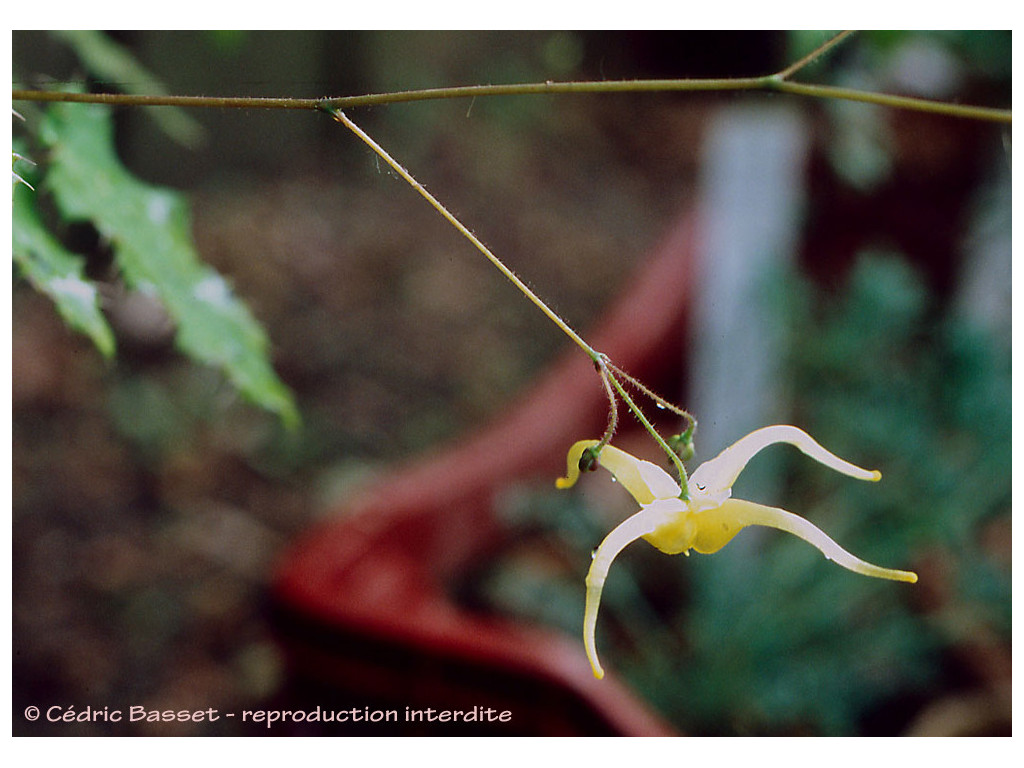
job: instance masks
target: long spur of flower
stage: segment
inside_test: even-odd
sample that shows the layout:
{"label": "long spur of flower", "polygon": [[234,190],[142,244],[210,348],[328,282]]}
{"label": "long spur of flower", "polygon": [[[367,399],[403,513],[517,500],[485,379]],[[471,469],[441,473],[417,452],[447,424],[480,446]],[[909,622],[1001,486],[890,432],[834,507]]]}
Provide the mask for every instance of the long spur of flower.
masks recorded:
{"label": "long spur of flower", "polygon": [[[678,497],[681,489],[674,479],[660,467],[650,462],[638,459],[630,454],[609,444],[600,449],[599,461],[631,495],[641,505],[649,504],[656,499]],[[584,452],[599,445],[600,440],[580,440],[570,448],[567,456],[567,476],[556,479],[556,488],[567,489],[575,484],[581,473],[579,464]]]}
{"label": "long spur of flower", "polygon": [[794,535],[815,547],[828,559],[853,572],[870,577],[916,584],[918,578],[915,572],[885,568],[871,564],[851,554],[808,520],[786,510],[739,499],[727,499],[718,506],[700,512],[701,522],[693,546],[694,550],[703,554],[710,554],[719,550],[737,533],[745,527],[753,525],[775,528]]}
{"label": "long spur of flower", "polygon": [[606,536],[595,552],[585,581],[586,589],[584,624],[583,630],[585,650],[594,675],[598,680],[604,677],[604,671],[600,664],[596,648],[596,622],[605,581],[612,562],[624,548],[637,539],[651,534],[677,514],[680,503],[679,499],[655,501],[621,523]]}
{"label": "long spur of flower", "polygon": [[700,465],[690,479],[691,488],[700,492],[713,494],[731,487],[752,457],[768,446],[782,442],[793,445],[806,455],[836,471],[854,478],[876,482],[882,478],[879,470],[865,470],[835,455],[822,446],[803,430],[791,425],[774,425],[755,430],[725,449],[714,458]]}

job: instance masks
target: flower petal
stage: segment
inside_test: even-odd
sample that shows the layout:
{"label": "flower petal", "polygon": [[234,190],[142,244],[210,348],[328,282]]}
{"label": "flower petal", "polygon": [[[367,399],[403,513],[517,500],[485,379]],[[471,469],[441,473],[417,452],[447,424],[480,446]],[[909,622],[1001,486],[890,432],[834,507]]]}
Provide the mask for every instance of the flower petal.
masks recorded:
{"label": "flower petal", "polygon": [[642,507],[658,499],[677,499],[681,492],[680,486],[665,470],[653,463],[639,459],[615,447],[608,445],[603,448],[599,456],[599,463],[614,475],[616,479],[634,498]]}
{"label": "flower petal", "polygon": [[717,507],[704,510],[693,516],[697,521],[697,534],[693,547],[696,551],[707,554],[718,551],[743,527],[754,525],[773,527],[795,535],[819,549],[826,557],[841,566],[862,575],[878,578],[914,583],[919,579],[914,572],[883,568],[861,560],[845,550],[809,521],[785,510],[738,499],[729,499]]}
{"label": "flower petal", "polygon": [[690,478],[690,490],[702,495],[718,495],[730,489],[745,466],[754,455],[767,446],[781,442],[792,444],[812,458],[839,472],[858,479],[874,481],[880,480],[882,474],[876,470],[865,470],[832,454],[801,429],[790,425],[776,425],[759,429],[745,436],[712,459],[700,465]]}
{"label": "flower petal", "polygon": [[621,523],[608,534],[594,553],[593,560],[586,579],[586,598],[583,635],[585,648],[595,677],[599,679],[603,678],[604,672],[598,660],[595,637],[597,616],[603,587],[611,564],[617,555],[632,542],[651,533],[666,522],[666,513],[657,505],[653,505],[636,513]]}
{"label": "flower petal", "polygon": [[[606,445],[601,449],[598,459],[600,465],[612,473],[616,479],[633,497],[642,507],[658,499],[678,498],[681,492],[679,485],[665,470],[650,462],[639,459],[611,445]],[[573,486],[580,475],[579,460],[585,450],[598,444],[597,440],[584,440],[573,445],[567,456],[567,477],[556,479],[556,487],[563,489]]]}
{"label": "flower petal", "polygon": [[644,536],[644,540],[665,554],[673,555],[682,553],[686,554],[693,546],[698,533],[696,515],[691,512],[692,504],[677,498],[657,500],[646,508],[651,515],[660,514],[660,522],[654,531]]}

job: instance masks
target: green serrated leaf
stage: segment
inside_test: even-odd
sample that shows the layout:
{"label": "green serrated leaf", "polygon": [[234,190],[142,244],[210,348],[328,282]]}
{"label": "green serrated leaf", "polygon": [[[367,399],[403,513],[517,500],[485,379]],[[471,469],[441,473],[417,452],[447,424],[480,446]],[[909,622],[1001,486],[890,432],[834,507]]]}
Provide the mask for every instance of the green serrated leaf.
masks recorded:
{"label": "green serrated leaf", "polygon": [[269,362],[267,336],[221,275],[199,260],[192,243],[189,213],[184,197],[172,190],[153,186],[136,179],[121,164],[114,151],[110,110],[99,104],[54,104],[42,126],[41,137],[52,150],[51,165],[45,181],[65,217],[90,220],[113,247],[115,259],[129,286],[158,296],[177,326],[177,346],[192,358],[221,369],[243,395],[261,407],[280,415],[289,427],[298,424],[298,413],[289,389],[279,380]]}
{"label": "green serrated leaf", "polygon": [[68,326],[89,336],[103,356],[109,359],[115,352],[115,337],[100,309],[97,288],[84,274],[82,260],[64,248],[44,227],[35,210],[35,194],[28,186],[16,185],[14,192],[12,224],[12,250],[14,262],[35,288],[49,296],[54,302],[60,314]]}

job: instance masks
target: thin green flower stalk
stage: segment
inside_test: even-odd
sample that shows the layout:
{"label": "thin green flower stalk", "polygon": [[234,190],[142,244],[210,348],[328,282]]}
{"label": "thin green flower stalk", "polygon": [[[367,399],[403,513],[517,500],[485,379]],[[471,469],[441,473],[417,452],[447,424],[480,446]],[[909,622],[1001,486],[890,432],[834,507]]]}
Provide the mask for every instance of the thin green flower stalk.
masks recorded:
{"label": "thin green flower stalk", "polygon": [[690,429],[695,428],[697,423],[695,417],[687,411],[677,406],[651,390],[639,380],[624,371],[609,360],[608,359],[607,364],[609,369],[618,376],[624,379],[650,399],[655,402],[658,407],[668,410],[686,419]]}
{"label": "thin green flower stalk", "polygon": [[326,105],[321,105],[321,109],[329,114],[338,122],[343,124],[364,142],[404,180],[423,197],[461,234],[468,240],[532,302],[597,364],[601,355],[589,345],[482,242],[400,164],[385,150],[340,110]]}
{"label": "thin green flower stalk", "polygon": [[[671,403],[655,393],[638,380],[614,365],[606,355],[599,354],[599,360],[595,361],[595,367],[598,371],[609,402],[609,416],[607,426],[602,438],[584,452],[579,461],[580,470],[587,471],[595,469],[602,449],[612,441],[617,425],[617,399],[621,397],[643,426],[666,453],[677,468],[683,489],[682,498],[686,497],[686,472],[682,463],[692,456],[692,439],[696,426],[696,419],[685,410]],[[683,433],[666,440],[659,434],[623,386],[620,377],[656,403],[657,407],[669,410],[687,419],[688,425]],[[686,455],[684,446],[690,446],[690,454]]]}
{"label": "thin green flower stalk", "polygon": [[597,452],[611,441],[614,436],[618,423],[618,409],[616,393],[611,381],[611,376],[608,369],[607,363],[607,359],[604,358],[605,365],[596,365],[600,374],[602,384],[609,402],[609,411],[607,427],[597,447]]}
{"label": "thin green flower stalk", "polygon": [[675,467],[679,478],[679,489],[677,495],[678,499],[687,500],[689,496],[686,470],[678,454],[669,445],[648,420],[618,379],[612,376],[611,381],[619,395],[641,422],[641,424],[668,456]]}
{"label": "thin green flower stalk", "polygon": [[429,202],[431,206],[478,250],[564,333],[590,357],[599,373],[610,403],[608,426],[602,439],[595,442],[593,449],[580,459],[583,465],[595,461],[602,448],[611,441],[618,422],[617,417],[616,394],[622,399],[640,422],[667,454],[679,473],[682,489],[686,488],[686,472],[677,454],[660,435],[616,377],[621,375],[661,405],[687,417],[694,423],[692,417],[658,396],[611,364],[607,356],[595,350],[531,289],[496,255],[380,145],[360,128],[340,110],[322,104],[320,108],[338,122],[344,125],[365,143],[407,183]]}

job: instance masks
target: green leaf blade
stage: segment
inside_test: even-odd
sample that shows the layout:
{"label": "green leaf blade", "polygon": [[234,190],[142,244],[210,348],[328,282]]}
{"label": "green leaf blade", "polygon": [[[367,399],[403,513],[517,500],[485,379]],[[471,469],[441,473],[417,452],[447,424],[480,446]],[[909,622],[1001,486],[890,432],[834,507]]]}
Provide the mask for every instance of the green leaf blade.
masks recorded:
{"label": "green leaf blade", "polygon": [[18,185],[14,192],[12,224],[12,251],[14,261],[25,278],[38,290],[50,297],[64,321],[71,328],[88,336],[103,356],[108,359],[113,357],[116,347],[114,335],[100,308],[99,295],[96,285],[84,275],[82,260],[65,249],[44,227],[35,210],[34,192],[25,186]]}
{"label": "green leaf blade", "polygon": [[162,303],[177,326],[177,347],[191,358],[220,369],[246,399],[280,416],[288,427],[297,426],[300,417],[290,391],[278,378],[269,361],[270,344],[262,328],[223,277],[201,261],[192,243],[190,217],[185,197],[171,190],[155,187],[138,180],[122,166],[114,151],[109,109],[100,105],[54,104],[43,137],[52,149],[52,166],[45,180],[65,217],[90,220],[113,247],[115,259],[127,283],[133,288],[154,294]]}

